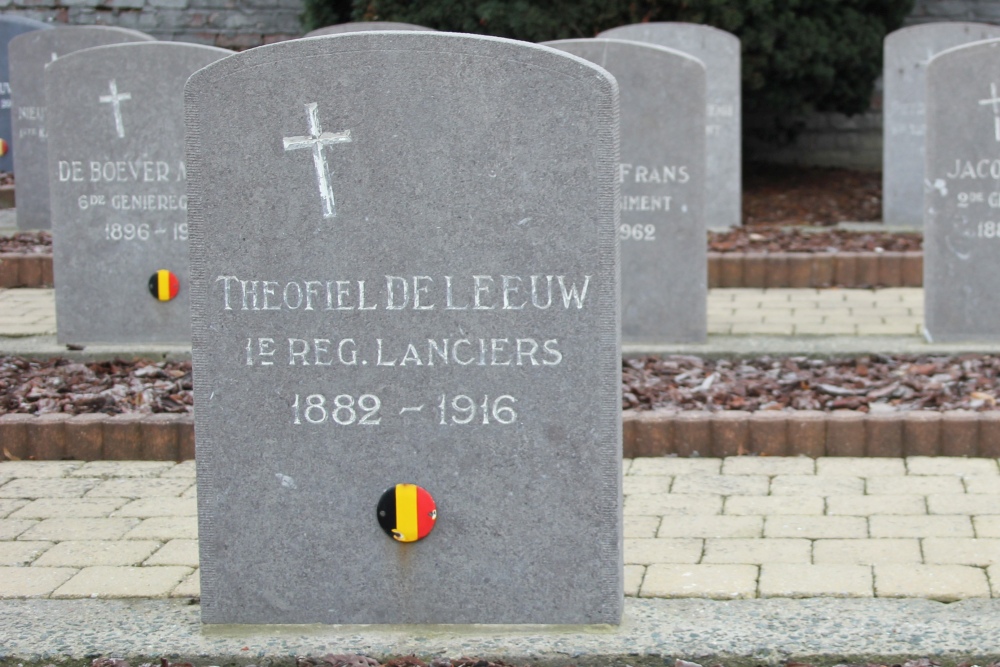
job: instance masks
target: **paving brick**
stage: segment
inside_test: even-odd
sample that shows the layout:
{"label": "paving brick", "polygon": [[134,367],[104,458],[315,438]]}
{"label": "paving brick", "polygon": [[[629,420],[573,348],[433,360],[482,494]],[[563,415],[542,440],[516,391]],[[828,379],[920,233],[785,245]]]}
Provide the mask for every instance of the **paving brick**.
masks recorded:
{"label": "paving brick", "polygon": [[60,478],[56,479],[44,478],[28,478],[26,479],[15,479],[0,487],[0,497],[33,499],[38,498],[79,498],[92,489],[97,485],[97,481],[89,479],[74,479]]}
{"label": "paving brick", "polygon": [[[197,540],[177,539],[168,542],[145,561],[143,565],[148,566],[171,565],[189,566],[195,568],[199,566],[199,549]],[[626,547],[626,557],[628,552]]]}
{"label": "paving brick", "polygon": [[18,537],[23,540],[47,540],[56,541],[79,540],[114,540],[119,539],[139,523],[139,519],[129,518],[54,518],[41,520]]}
{"label": "paving brick", "polygon": [[30,563],[52,546],[52,542],[10,541],[12,542],[4,541],[0,543],[0,567],[16,567],[28,565]]}
{"label": "paving brick", "polygon": [[100,565],[113,566],[139,565],[160,547],[162,543],[154,541],[88,540],[73,540],[59,543],[47,551],[42,557],[35,561],[34,566],[57,567],[87,567]]}
{"label": "paving brick", "polygon": [[6,519],[0,519],[0,540],[12,540],[18,537],[38,523],[38,521],[30,520]]}
{"label": "paving brick", "polygon": [[787,435],[790,448],[795,452],[806,457],[817,457],[826,454],[826,414],[820,411],[812,410],[799,410],[790,413],[787,425]]}
{"label": "paving brick", "polygon": [[870,477],[865,480],[865,490],[868,495],[918,495],[941,494],[954,494],[963,493],[964,489],[961,478],[954,476],[915,476],[911,477],[892,476],[888,477]]}
{"label": "paving brick", "polygon": [[897,539],[883,538],[881,539],[817,539],[813,544],[813,564],[824,564],[867,565],[902,563],[922,563],[922,555],[919,539]]}
{"label": "paving brick", "polygon": [[928,510],[930,514],[940,515],[955,514],[981,515],[1000,514],[1000,497],[994,495],[980,494],[976,495],[958,494],[935,494],[927,496]]}
{"label": "paving brick", "polygon": [[808,475],[813,474],[815,467],[814,459],[804,456],[775,457],[771,456],[739,456],[726,458],[723,463],[722,473],[726,475]]}
{"label": "paving brick", "polygon": [[153,478],[158,477],[174,468],[176,464],[172,462],[154,461],[91,461],[72,472],[70,476],[105,478]]}
{"label": "paving brick", "polygon": [[703,550],[703,539],[674,539],[657,538],[653,539],[624,539],[624,563],[646,565],[657,563],[684,563],[693,564],[698,562],[701,558]]}
{"label": "paving brick", "polygon": [[46,597],[75,574],[78,570],[67,568],[4,567],[0,567],[0,599],[35,597]]}
{"label": "paving brick", "polygon": [[827,456],[856,457],[865,455],[866,435],[865,415],[851,410],[836,410],[828,414],[826,452]]}
{"label": "paving brick", "polygon": [[925,564],[951,564],[985,566],[1000,564],[1000,539],[992,538],[975,539],[953,538],[925,538],[922,542]]}
{"label": "paving brick", "polygon": [[949,602],[971,598],[990,597],[990,589],[985,570],[980,568],[960,565],[922,565],[912,564],[894,565],[874,565],[876,597],[904,597],[925,598],[945,602]]}
{"label": "paving brick", "polygon": [[[183,580],[169,595],[172,597],[200,598],[200,571],[196,569],[193,573]],[[635,583],[636,574],[635,570],[640,568],[644,571],[643,566],[626,566],[626,586],[630,583]],[[643,573],[638,573],[639,582]],[[633,595],[637,595],[637,591],[629,594]]]}
{"label": "paving brick", "polygon": [[874,538],[890,537],[911,537],[915,538],[926,537],[973,537],[972,522],[968,516],[945,516],[941,515],[933,516],[891,516],[873,515],[868,518],[870,535]]}
{"label": "paving brick", "polygon": [[1000,475],[1000,469],[995,459],[987,459],[935,456],[937,457],[907,457],[906,462],[908,475],[938,475],[979,476],[988,475],[995,476]]}
{"label": "paving brick", "polygon": [[665,475],[716,474],[720,472],[722,464],[722,460],[703,458],[655,457],[634,459],[629,471],[629,475]]}
{"label": "paving brick", "polygon": [[22,508],[12,514],[10,518],[34,519],[57,518],[90,518],[107,517],[114,511],[126,503],[126,499],[116,498],[41,498],[30,502]]}
{"label": "paving brick", "polygon": [[873,593],[873,579],[870,566],[860,565],[822,564],[764,564],[761,568],[759,584],[759,594],[761,598],[770,597],[802,598],[809,597],[871,597]]}
{"label": "paving brick", "polygon": [[700,562],[707,563],[754,564],[773,563],[809,563],[811,559],[811,542],[806,539],[794,539],[728,538],[726,539],[709,539],[705,541],[704,555]]}
{"label": "paving brick", "polygon": [[114,513],[114,516],[146,518],[157,517],[173,517],[196,516],[197,512],[196,499],[172,498],[141,498],[128,503]]}
{"label": "paving brick", "polygon": [[787,414],[781,411],[763,410],[750,413],[748,450],[752,453],[767,456],[783,457],[788,453]]}
{"label": "paving brick", "polygon": [[695,515],[714,515],[721,514],[722,508],[722,497],[712,495],[707,496],[693,495],[652,494],[635,494],[624,497],[624,512],[633,516]]}
{"label": "paving brick", "polygon": [[[972,494],[1000,494],[1000,481],[995,476],[987,475],[982,476],[968,476],[962,478],[967,493]],[[0,515],[2,515],[2,510],[0,510]]]}
{"label": "paving brick", "polygon": [[651,538],[655,536],[661,520],[660,516],[637,516],[625,515],[623,521],[623,533],[625,538]]}
{"label": "paving brick", "polygon": [[668,493],[673,480],[672,476],[647,476],[625,475],[623,479],[623,494],[628,495],[635,494]]}
{"label": "paving brick", "polygon": [[0,499],[0,519],[7,517],[12,513],[28,504],[30,501],[23,499]]}
{"label": "paving brick", "polygon": [[771,483],[770,494],[776,496],[821,496],[844,495],[863,495],[865,484],[863,479],[859,477],[851,477],[782,475],[774,477]]}
{"label": "paving brick", "polygon": [[647,567],[640,591],[640,597],[665,597],[669,598],[688,597],[720,599],[752,598],[756,595],[758,572],[758,567],[754,565],[731,565],[719,564],[697,565],[679,565],[655,564]]}
{"label": "paving brick", "polygon": [[82,461],[9,461],[0,463],[0,477],[7,476],[18,478],[38,478],[63,477],[82,465]]}
{"label": "paving brick", "polygon": [[866,520],[862,517],[846,516],[816,516],[785,515],[765,517],[764,536],[768,538],[864,538],[868,537],[868,528]]}
{"label": "paving brick", "polygon": [[182,478],[174,478],[170,479],[110,479],[101,482],[86,494],[87,498],[102,497],[144,498],[163,497],[178,497],[194,484],[191,480]]}
{"label": "paving brick", "polygon": [[973,517],[973,522],[975,530],[975,536],[979,538],[1000,538],[1000,516],[991,515],[989,516],[983,516]]}
{"label": "paving brick", "polygon": [[657,537],[717,538],[727,537],[761,537],[763,528],[763,518],[752,516],[669,516],[664,518],[657,532]]}
{"label": "paving brick", "polygon": [[858,477],[891,476],[897,475],[902,476],[907,473],[904,460],[896,458],[842,457],[823,457],[816,460],[816,474],[822,476],[845,477],[843,476]]}
{"label": "paving brick", "polygon": [[94,566],[83,569],[52,593],[52,598],[140,598],[166,597],[185,578],[192,573],[192,568],[177,566],[143,567],[126,567]]}
{"label": "paving brick", "polygon": [[189,460],[172,466],[172,467],[160,474],[160,478],[172,478],[177,477],[193,479],[196,477],[196,462],[193,460]]}
{"label": "paving brick", "polygon": [[742,454],[748,451],[750,414],[744,411],[734,410],[726,410],[711,414],[712,451],[714,456],[721,457]]}
{"label": "paving brick", "polygon": [[157,517],[144,520],[124,535],[124,539],[143,539],[167,541],[173,539],[197,539],[197,517]]}
{"label": "paving brick", "polygon": [[825,511],[829,515],[841,515],[868,516],[877,514],[888,515],[927,515],[927,508],[924,496],[910,495],[906,496],[902,495],[864,496],[850,495],[852,496],[831,496],[826,499],[827,506]]}
{"label": "paving brick", "polygon": [[816,496],[801,497],[789,496],[730,496],[725,499],[723,513],[729,515],[780,515],[784,514],[803,515],[822,515],[824,511],[824,501],[822,497]]}
{"label": "paving brick", "polygon": [[942,413],[941,434],[941,454],[948,456],[976,456],[979,448],[979,424],[978,413],[970,410],[949,410]]}
{"label": "paving brick", "polygon": [[732,335],[764,335],[791,336],[794,332],[794,325],[790,323],[766,322],[753,324],[749,323],[735,323],[732,328]]}
{"label": "paving brick", "polygon": [[[645,566],[639,565],[624,565],[624,592],[625,596],[638,597],[640,588],[646,570]],[[178,597],[178,590],[188,581],[185,581],[171,593],[172,597]],[[200,587],[194,588],[189,586],[191,590],[196,590],[193,596],[200,596]],[[192,576],[198,575],[196,571]]]}
{"label": "paving brick", "polygon": [[671,490],[672,494],[715,494],[728,496],[733,495],[767,495],[770,484],[769,477],[762,475],[683,475],[676,477]]}
{"label": "paving brick", "polygon": [[[677,454],[684,457],[688,457],[711,454],[712,448],[711,416],[707,412],[695,411],[685,411],[675,415],[673,423],[673,445]],[[708,474],[718,472],[718,468],[702,471]]]}

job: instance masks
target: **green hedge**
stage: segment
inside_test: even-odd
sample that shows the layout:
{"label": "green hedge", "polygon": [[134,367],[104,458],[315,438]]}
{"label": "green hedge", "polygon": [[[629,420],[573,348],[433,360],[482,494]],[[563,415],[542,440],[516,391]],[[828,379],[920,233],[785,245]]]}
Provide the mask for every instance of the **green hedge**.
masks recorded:
{"label": "green hedge", "polygon": [[681,21],[708,24],[735,34],[742,41],[743,113],[774,118],[777,125],[786,127],[804,112],[812,110],[855,114],[868,109],[874,83],[882,69],[882,38],[899,27],[912,8],[914,0],[353,0],[307,0],[303,21],[307,30],[339,22],[373,20],[408,22],[446,31],[486,34],[535,42],[578,37],[591,37],[608,28],[645,21]]}

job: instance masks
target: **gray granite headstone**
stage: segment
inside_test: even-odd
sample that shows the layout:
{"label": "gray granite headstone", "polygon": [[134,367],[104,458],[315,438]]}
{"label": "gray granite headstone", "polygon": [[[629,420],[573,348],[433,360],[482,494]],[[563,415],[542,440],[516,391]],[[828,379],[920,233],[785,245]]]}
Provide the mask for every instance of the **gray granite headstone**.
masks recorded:
{"label": "gray granite headstone", "polygon": [[0,171],[7,172],[13,172],[14,168],[13,153],[13,137],[11,117],[12,104],[9,71],[8,44],[14,37],[27,32],[39,30],[52,30],[52,25],[45,23],[17,16],[7,15],[0,15],[0,143]]}
{"label": "gray granite headstone", "polygon": [[400,22],[380,21],[372,21],[368,22],[352,22],[327,26],[306,33],[303,37],[311,37],[331,35],[353,32],[376,31],[433,31],[434,29],[418,25]]}
{"label": "gray granite headstone", "polygon": [[730,33],[710,26],[686,23],[662,22],[652,22],[623,26],[600,33],[597,37],[646,42],[681,51],[699,59],[706,67],[706,110],[707,116],[706,135],[706,191],[712,194],[705,200],[705,217],[708,228],[736,227],[742,225],[741,128],[741,47],[739,39]]}
{"label": "gray granite headstone", "polygon": [[704,212],[705,182],[705,66],[695,57],[673,50],[645,43],[608,39],[582,39],[551,42],[547,45],[581,56],[607,69],[618,80],[621,104],[621,163],[619,171],[621,194],[619,237],[622,249],[622,338],[625,343],[677,343],[704,342],[707,330],[707,254]]}
{"label": "gray granite headstone", "polygon": [[51,227],[48,180],[47,149],[44,118],[45,110],[44,69],[47,64],[72,52],[96,46],[141,41],[156,41],[152,36],[134,30],[103,26],[75,26],[23,34],[11,40],[8,48],[12,91],[12,118],[17,189],[16,214],[18,227],[22,229],[46,229]]}
{"label": "gray granite headstone", "polygon": [[925,329],[929,339],[936,342],[971,340],[1000,341],[1000,221],[1000,40],[989,40],[947,50],[932,58],[927,68],[927,111],[924,254]]}
{"label": "gray granite headstone", "polygon": [[[80,50],[58,59],[45,67],[48,170],[51,195],[57,327],[59,343],[185,343],[190,340],[186,176],[184,160],[184,83],[193,72],[232,53],[215,47],[166,42],[138,42]],[[161,301],[150,292],[150,279],[161,270],[173,272],[180,284],[174,299]]]}
{"label": "gray granite headstone", "polygon": [[[584,60],[547,47],[495,38],[436,32],[369,32],[286,42],[247,51],[194,74],[187,87],[193,338],[198,450],[202,620],[211,623],[618,623],[622,607],[620,389],[617,230],[618,99],[616,82],[607,72]],[[436,528],[421,541],[400,543],[381,530],[376,509],[383,492],[399,483],[422,486],[437,502]]]}
{"label": "gray granite headstone", "polygon": [[904,28],[887,35],[884,42],[883,99],[883,222],[888,225],[921,229],[924,223],[923,196],[924,187],[926,66],[932,57],[946,49],[972,42],[1000,37],[1000,26],[972,23],[938,22]]}

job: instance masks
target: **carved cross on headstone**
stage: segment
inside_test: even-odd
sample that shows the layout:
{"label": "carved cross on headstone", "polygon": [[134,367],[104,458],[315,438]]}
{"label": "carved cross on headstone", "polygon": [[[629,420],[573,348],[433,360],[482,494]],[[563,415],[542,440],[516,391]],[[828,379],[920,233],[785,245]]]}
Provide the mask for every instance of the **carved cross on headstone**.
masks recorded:
{"label": "carved cross on headstone", "polygon": [[979,105],[991,105],[995,115],[995,137],[996,141],[1000,142],[1000,97],[995,83],[990,83],[990,90],[991,98],[980,100]]}
{"label": "carved cross on headstone", "polygon": [[317,103],[309,103],[305,104],[309,125],[310,136],[283,137],[283,142],[285,151],[307,148],[311,149],[316,173],[317,181],[323,206],[323,218],[330,218],[335,217],[335,206],[334,195],[329,176],[329,171],[324,151],[324,146],[351,142],[350,130],[337,133],[323,132],[318,116]]}
{"label": "carved cross on headstone", "polygon": [[116,80],[112,79],[109,84],[110,88],[110,95],[103,95],[99,97],[99,103],[111,103],[113,112],[117,134],[120,139],[125,137],[123,121],[121,110],[121,101],[131,101],[131,93],[118,93]]}

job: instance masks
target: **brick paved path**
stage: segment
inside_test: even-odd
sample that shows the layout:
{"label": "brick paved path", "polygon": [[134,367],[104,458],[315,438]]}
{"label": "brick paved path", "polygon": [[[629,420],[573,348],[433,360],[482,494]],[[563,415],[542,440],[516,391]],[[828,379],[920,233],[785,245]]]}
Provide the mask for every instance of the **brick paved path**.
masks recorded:
{"label": "brick paved path", "polygon": [[[912,458],[908,459],[735,457],[724,459],[651,458],[624,461],[626,594],[650,597],[752,598],[757,597],[920,597],[946,601],[978,597],[1000,597],[1000,461],[994,459]],[[199,594],[194,462],[0,462],[0,597],[190,597]]]}
{"label": "brick paved path", "polygon": [[[723,335],[783,335],[787,336],[834,335],[862,336],[919,335],[923,317],[923,290],[918,288],[894,288],[877,290],[839,289],[713,289],[708,292],[708,333]],[[50,289],[0,289],[0,337],[16,337],[34,335],[51,335],[55,333],[54,291]]]}

